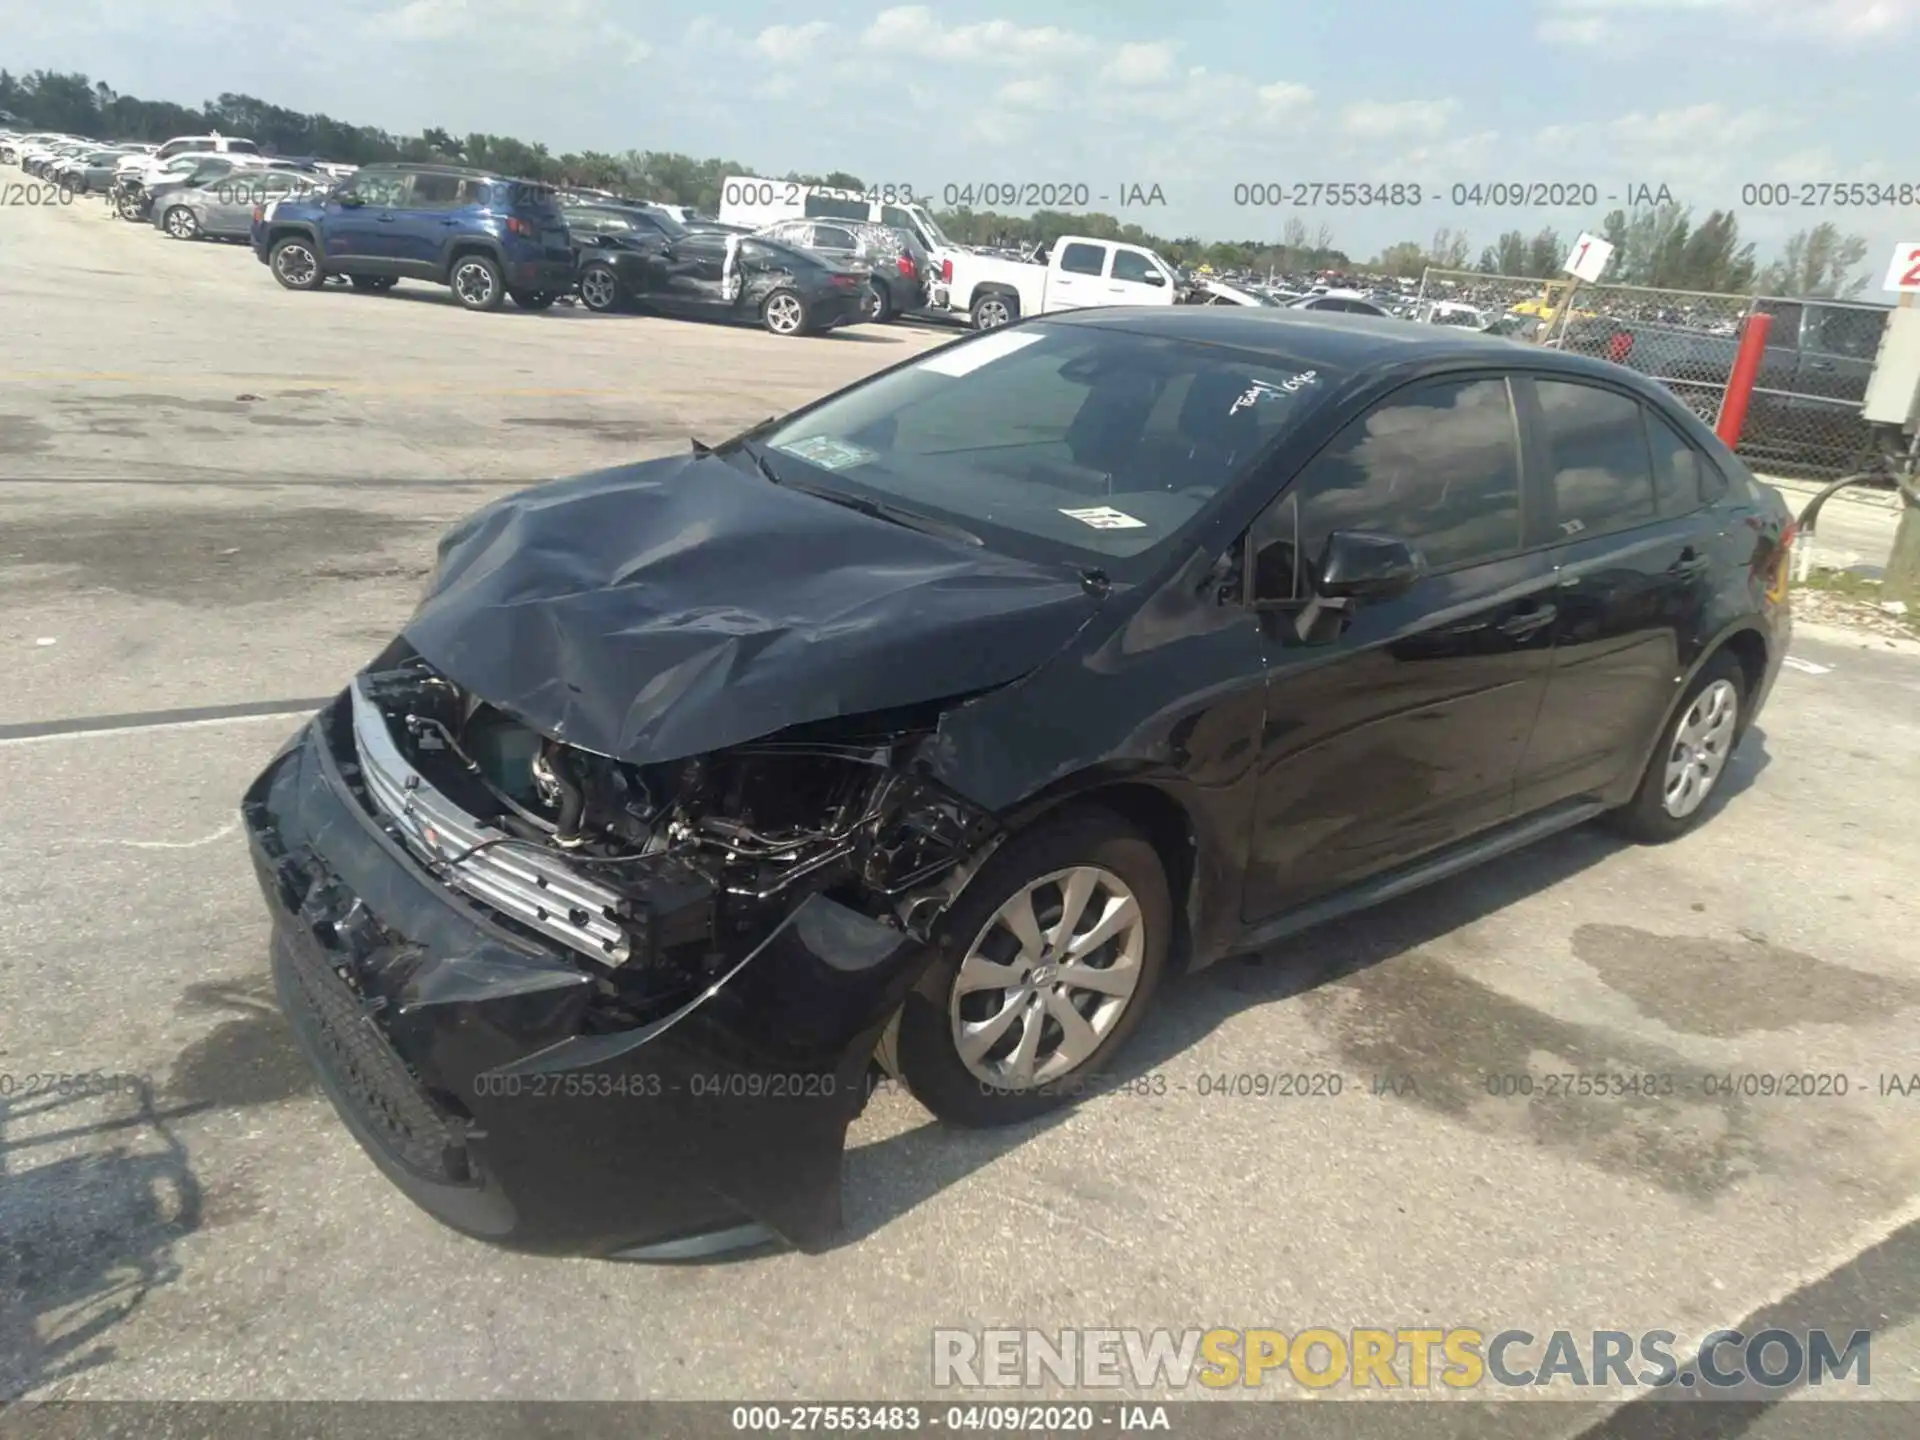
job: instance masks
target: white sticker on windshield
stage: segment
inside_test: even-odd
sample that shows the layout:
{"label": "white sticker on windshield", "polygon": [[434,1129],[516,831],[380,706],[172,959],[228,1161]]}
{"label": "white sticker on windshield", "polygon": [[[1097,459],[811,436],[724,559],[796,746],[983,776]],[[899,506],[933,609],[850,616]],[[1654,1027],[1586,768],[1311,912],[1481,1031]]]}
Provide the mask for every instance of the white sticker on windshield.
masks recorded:
{"label": "white sticker on windshield", "polygon": [[1040,332],[1030,332],[996,335],[990,334],[962,343],[957,343],[922,362],[918,368],[925,372],[952,377],[963,376],[1038,342],[1044,337]]}
{"label": "white sticker on windshield", "polygon": [[873,452],[824,435],[811,437],[775,447],[821,468],[834,471],[852,468],[874,459]]}
{"label": "white sticker on windshield", "polygon": [[1093,507],[1081,509],[1063,509],[1059,512],[1097,529],[1118,529],[1145,528],[1146,522],[1110,507]]}
{"label": "white sticker on windshield", "polygon": [[1277,384],[1257,379],[1250,380],[1247,388],[1236,400],[1229,410],[1230,416],[1256,404],[1261,398],[1289,396],[1311,384],[1317,383],[1317,371],[1309,370],[1293,376]]}

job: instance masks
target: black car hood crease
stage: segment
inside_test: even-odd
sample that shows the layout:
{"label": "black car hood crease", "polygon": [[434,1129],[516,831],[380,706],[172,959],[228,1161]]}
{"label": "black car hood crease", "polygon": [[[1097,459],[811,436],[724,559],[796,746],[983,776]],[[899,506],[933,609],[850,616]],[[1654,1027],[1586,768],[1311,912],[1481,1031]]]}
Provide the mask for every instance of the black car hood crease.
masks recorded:
{"label": "black car hood crease", "polygon": [[900,526],[785,488],[716,455],[647,461],[544,485],[486,506],[444,535],[433,587],[403,633],[409,644],[448,679],[521,721],[570,744],[634,763],[655,763],[719,750],[798,724],[944,699],[1008,683],[1036,669],[1065,646],[1101,605],[1072,568],[1043,566]]}

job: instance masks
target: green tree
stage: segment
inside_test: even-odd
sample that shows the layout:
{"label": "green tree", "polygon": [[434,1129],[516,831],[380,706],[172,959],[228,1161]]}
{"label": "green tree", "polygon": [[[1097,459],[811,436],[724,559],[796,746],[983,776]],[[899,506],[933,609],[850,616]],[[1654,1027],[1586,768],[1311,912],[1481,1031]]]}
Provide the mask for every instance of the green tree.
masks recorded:
{"label": "green tree", "polygon": [[1758,279],[1761,291],[1776,295],[1843,298],[1858,295],[1867,285],[1869,277],[1857,270],[1867,255],[1867,241],[1860,235],[1844,235],[1834,223],[1824,222],[1789,237],[1779,258],[1765,267]]}

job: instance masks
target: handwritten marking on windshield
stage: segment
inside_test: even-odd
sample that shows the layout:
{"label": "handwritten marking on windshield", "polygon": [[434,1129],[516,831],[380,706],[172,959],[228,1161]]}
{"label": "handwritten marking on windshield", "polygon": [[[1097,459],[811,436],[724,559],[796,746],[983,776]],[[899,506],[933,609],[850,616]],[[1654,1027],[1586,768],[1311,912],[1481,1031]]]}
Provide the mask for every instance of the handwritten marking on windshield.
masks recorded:
{"label": "handwritten marking on windshield", "polygon": [[1262,398],[1277,396],[1282,397],[1291,395],[1311,384],[1317,383],[1317,371],[1307,370],[1277,384],[1256,379],[1249,381],[1248,387],[1236,400],[1229,411],[1229,416],[1254,405]]}

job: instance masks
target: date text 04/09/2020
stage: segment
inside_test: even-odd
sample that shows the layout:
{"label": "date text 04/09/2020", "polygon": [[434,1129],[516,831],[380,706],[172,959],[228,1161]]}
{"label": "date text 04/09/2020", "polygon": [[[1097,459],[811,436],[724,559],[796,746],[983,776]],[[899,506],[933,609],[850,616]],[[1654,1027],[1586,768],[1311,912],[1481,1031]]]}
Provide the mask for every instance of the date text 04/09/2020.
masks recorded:
{"label": "date text 04/09/2020", "polygon": [[1590,207],[1605,203],[1637,208],[1673,203],[1674,197],[1667,185],[1644,182],[1604,184],[1588,181],[1546,181],[1501,180],[1464,182],[1441,186],[1411,181],[1259,181],[1235,183],[1231,192],[1232,203],[1243,208],[1406,208],[1438,203],[1467,208],[1537,208]]}
{"label": "date text 04/09/2020", "polygon": [[944,208],[1025,209],[1031,208],[1080,210],[1093,205],[1111,205],[1122,208],[1165,206],[1168,202],[1162,186],[1156,182],[1016,181],[980,180],[944,185],[938,195]]}

